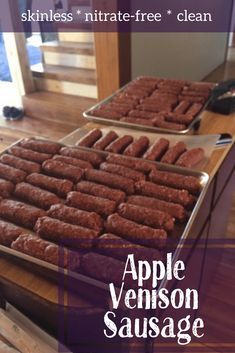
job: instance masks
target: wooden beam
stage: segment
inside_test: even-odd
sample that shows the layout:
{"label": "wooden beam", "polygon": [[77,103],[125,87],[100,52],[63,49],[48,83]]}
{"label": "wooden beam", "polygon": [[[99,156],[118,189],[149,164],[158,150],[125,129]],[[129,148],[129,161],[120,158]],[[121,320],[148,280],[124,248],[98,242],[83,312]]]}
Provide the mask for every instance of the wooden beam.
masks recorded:
{"label": "wooden beam", "polygon": [[19,17],[20,15],[18,10],[17,12],[17,8],[15,0],[9,0],[6,7],[7,12],[6,17],[12,24],[12,32],[4,32],[3,35],[9,66],[12,77],[13,82],[16,86],[21,96],[35,91],[35,87],[33,78],[30,66],[27,52],[25,35],[21,27],[22,32],[18,32],[14,31],[15,27],[14,25],[14,21],[18,22],[17,23],[17,31],[19,31]]}
{"label": "wooden beam", "polygon": [[[118,25],[116,32],[111,31],[107,24],[107,31],[103,32],[95,32],[94,36],[95,40],[95,49],[97,73],[98,96],[100,100],[110,95],[127,82],[130,81],[131,75],[131,48],[130,33],[118,33]],[[118,0],[95,0],[93,3],[93,9],[103,9],[103,11],[114,12],[118,11]]]}

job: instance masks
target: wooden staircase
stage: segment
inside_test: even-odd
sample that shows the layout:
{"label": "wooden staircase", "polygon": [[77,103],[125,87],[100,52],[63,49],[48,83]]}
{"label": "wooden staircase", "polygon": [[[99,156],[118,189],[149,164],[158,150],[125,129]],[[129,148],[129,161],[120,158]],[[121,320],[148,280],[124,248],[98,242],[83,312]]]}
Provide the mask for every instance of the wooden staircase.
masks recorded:
{"label": "wooden staircase", "polygon": [[97,99],[98,95],[97,89],[96,68],[96,62],[94,44],[94,34],[90,32],[84,33],[63,32],[58,33],[58,41],[52,41],[43,43],[41,47],[43,54],[43,63],[38,65],[33,65],[31,68],[35,82],[36,89],[41,91],[59,93],[90,98]]}

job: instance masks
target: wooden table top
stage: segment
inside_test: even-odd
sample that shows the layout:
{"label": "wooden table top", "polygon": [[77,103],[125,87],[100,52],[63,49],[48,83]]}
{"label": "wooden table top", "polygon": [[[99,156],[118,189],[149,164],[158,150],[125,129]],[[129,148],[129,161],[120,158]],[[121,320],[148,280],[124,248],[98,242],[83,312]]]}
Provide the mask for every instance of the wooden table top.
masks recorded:
{"label": "wooden table top", "polygon": [[[58,288],[56,284],[49,280],[24,268],[20,267],[6,259],[0,258],[0,278],[5,281],[15,284],[20,287],[25,288],[34,295],[53,304],[58,304]],[[196,133],[200,135],[212,134],[230,133],[233,137],[233,143],[235,138],[235,115],[229,116],[225,116],[208,112],[204,112],[202,122],[199,131]],[[232,146],[233,145],[228,145],[222,148],[218,148],[214,151],[210,160],[205,170],[212,178],[218,170]],[[77,307],[92,306],[89,302],[75,296],[73,301]],[[0,149],[1,151],[7,147],[0,142]],[[16,140],[19,139],[17,135]],[[88,125],[92,127],[92,124]]]}

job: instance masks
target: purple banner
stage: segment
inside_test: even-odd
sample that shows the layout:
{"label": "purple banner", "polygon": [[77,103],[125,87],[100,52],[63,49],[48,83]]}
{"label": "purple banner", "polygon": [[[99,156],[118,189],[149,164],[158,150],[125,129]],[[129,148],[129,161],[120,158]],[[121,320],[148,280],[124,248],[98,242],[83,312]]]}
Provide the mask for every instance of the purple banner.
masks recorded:
{"label": "purple banner", "polygon": [[[134,353],[157,352],[175,353],[188,351],[198,353],[208,353],[217,349],[222,353],[234,353],[235,343],[233,332],[234,328],[234,311],[233,299],[234,293],[228,290],[234,278],[230,265],[234,258],[235,246],[234,240],[218,239],[202,239],[196,242],[187,241],[181,250],[176,262],[168,251],[162,262],[158,260],[155,270],[153,261],[147,258],[144,262],[144,272],[142,262],[137,261],[130,250],[128,257],[135,259],[134,265],[138,275],[131,285],[128,277],[132,277],[134,273],[133,267],[127,267],[119,270],[126,274],[123,280],[124,286],[119,285],[115,288],[108,283],[103,287],[96,280],[95,267],[93,267],[94,273],[89,283],[82,280],[65,280],[61,277],[61,284],[60,300],[61,310],[59,326],[59,337],[61,342],[75,353],[125,353],[130,352]],[[64,349],[60,346],[60,353],[66,353]],[[69,284],[70,294],[66,295]]]}
{"label": "purple banner", "polygon": [[11,1],[5,0],[1,0],[0,5],[0,10],[1,32],[28,32],[32,31],[49,32],[87,32],[91,31],[96,32],[192,32],[229,32],[231,28],[233,9],[233,0],[133,0],[104,0],[82,1],[73,1],[71,6],[68,5],[70,1],[32,0],[33,1],[19,0]]}

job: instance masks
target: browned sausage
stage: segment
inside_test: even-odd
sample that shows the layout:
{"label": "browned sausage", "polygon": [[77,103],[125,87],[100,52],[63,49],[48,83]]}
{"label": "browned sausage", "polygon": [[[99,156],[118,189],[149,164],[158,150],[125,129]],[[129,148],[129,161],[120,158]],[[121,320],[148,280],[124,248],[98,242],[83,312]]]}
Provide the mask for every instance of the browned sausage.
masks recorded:
{"label": "browned sausage", "polygon": [[65,147],[60,150],[60,154],[64,156],[69,157],[75,158],[90,162],[93,166],[98,167],[103,160],[103,157],[97,153],[92,151],[86,151],[78,148],[66,147]]}
{"label": "browned sausage", "polygon": [[19,225],[26,228],[33,229],[34,226],[38,218],[46,215],[45,211],[30,205],[23,203],[11,200],[2,200],[0,203],[0,216],[4,219]]}
{"label": "browned sausage", "polygon": [[78,269],[80,265],[80,256],[79,254],[65,248],[60,247],[57,245],[50,242],[44,240],[34,235],[27,234],[23,234],[17,238],[12,244],[12,249],[13,249],[42,260],[64,268],[68,268],[72,270]]}
{"label": "browned sausage", "polygon": [[18,238],[18,236],[25,232],[20,228],[10,223],[0,220],[0,244],[6,246],[11,246],[11,243]]}
{"label": "browned sausage", "polygon": [[122,238],[112,234],[105,234],[97,239],[97,247],[99,251],[106,255],[111,256],[122,261],[126,262],[127,258],[129,254],[134,254],[136,260],[139,261],[146,261],[146,260],[150,262],[154,260],[162,260],[162,256],[160,252],[156,249],[147,248],[137,244],[132,243]]}
{"label": "browned sausage", "polygon": [[[154,122],[154,126],[157,127],[169,130],[182,131],[186,129],[186,125],[184,124],[175,123],[166,121],[166,118],[162,116],[157,118],[152,122]],[[167,114],[166,115],[167,117]]]}
{"label": "browned sausage", "polygon": [[205,152],[204,149],[200,148],[195,148],[188,151],[181,155],[179,159],[177,160],[176,165],[183,167],[191,168],[195,166],[197,164],[202,161],[205,156]]}
{"label": "browned sausage", "polygon": [[39,173],[41,169],[40,165],[37,163],[28,161],[8,154],[5,154],[0,157],[0,161],[5,164],[15,168],[18,169],[19,169],[27,173],[35,173],[33,172]]}
{"label": "browned sausage", "polygon": [[82,177],[83,173],[83,170],[78,167],[75,167],[71,165],[51,159],[52,160],[45,161],[42,166],[43,170],[49,175],[65,179],[68,179],[76,183],[80,181]]}
{"label": "browned sausage", "polygon": [[131,106],[130,105],[122,104],[118,104],[114,102],[112,103],[108,103],[101,106],[101,109],[110,111],[114,111],[123,115],[125,115],[131,110]]}
{"label": "browned sausage", "polygon": [[155,247],[160,249],[164,248],[166,244],[167,234],[163,229],[154,229],[150,227],[138,224],[132,221],[125,219],[121,217],[117,214],[112,214],[114,215],[109,216],[106,223],[105,227],[107,231],[118,235],[128,240],[144,245],[151,247]]}
{"label": "browned sausage", "polygon": [[158,117],[158,114],[156,113],[147,112],[138,110],[133,110],[129,112],[128,116],[133,118],[146,119],[150,119],[150,120],[155,118]]}
{"label": "browned sausage", "polygon": [[124,136],[119,138],[112,142],[105,150],[109,152],[116,153],[118,154],[123,152],[127,146],[133,142],[133,137],[128,135],[126,135]]}
{"label": "browned sausage", "polygon": [[177,123],[181,124],[188,125],[193,121],[194,117],[192,114],[182,114],[170,113],[165,116],[165,118],[166,120],[173,123]]}
{"label": "browned sausage", "polygon": [[81,262],[81,266],[84,273],[89,276],[96,279],[108,284],[113,282],[117,286],[121,286],[123,273],[125,265],[125,263],[110,257],[105,256],[92,252],[90,252],[82,256]]}
{"label": "browned sausage", "polygon": [[186,143],[179,141],[181,142],[179,142],[168,150],[164,155],[161,160],[162,163],[173,164],[176,162],[180,155],[184,153],[187,150],[187,146],[184,144]]}
{"label": "browned sausage", "polygon": [[124,202],[126,196],[124,192],[120,190],[118,190],[102,185],[90,182],[84,181],[82,181],[77,184],[76,190],[77,188],[77,191],[95,196],[100,197],[114,201],[119,204],[119,203]]}
{"label": "browned sausage", "polygon": [[205,99],[204,97],[197,97],[189,96],[183,95],[185,96],[180,95],[179,97],[180,101],[182,100],[187,101],[191,103],[197,103],[204,104],[206,100]]}
{"label": "browned sausage", "polygon": [[102,216],[106,217],[114,212],[116,208],[116,204],[114,201],[90,195],[85,194],[78,192],[72,192],[68,194],[67,199],[67,205],[70,206],[83,210],[91,212],[96,212]]}
{"label": "browned sausage", "polygon": [[194,117],[200,113],[203,107],[203,105],[198,103],[194,103],[187,112],[187,114],[194,116]]}
{"label": "browned sausage", "polygon": [[124,152],[124,155],[132,157],[141,157],[147,149],[148,148],[150,143],[149,139],[145,136],[142,136],[139,138],[127,147]]}
{"label": "browned sausage", "polygon": [[26,139],[20,142],[19,145],[24,148],[32,150],[38,152],[50,154],[54,155],[54,154],[58,153],[61,147],[62,146],[58,143],[50,141],[46,141],[38,139],[30,138],[31,139]]}
{"label": "browned sausage", "polygon": [[189,108],[191,104],[187,101],[181,101],[176,107],[174,110],[174,113],[179,114],[185,114],[188,109]]}
{"label": "browned sausage", "polygon": [[100,167],[101,170],[109,173],[118,175],[134,180],[134,181],[145,180],[145,175],[141,172],[122,166],[115,164],[105,162],[101,164]]}
{"label": "browned sausage", "polygon": [[78,141],[77,144],[79,146],[88,147],[92,147],[95,142],[102,137],[102,133],[100,129],[94,129],[91,131]]}
{"label": "browned sausage", "polygon": [[100,117],[105,119],[116,120],[120,120],[122,117],[124,115],[119,112],[117,112],[110,110],[99,108],[100,109],[96,109],[89,113],[93,116],[98,117]]}
{"label": "browned sausage", "polygon": [[56,155],[53,157],[53,161],[54,160],[71,165],[77,167],[81,168],[82,169],[92,169],[93,167],[91,163],[83,160],[78,159],[71,157],[62,156],[58,155]]}
{"label": "browned sausage", "polygon": [[93,182],[96,182],[110,187],[113,188],[121,190],[127,193],[128,194],[133,194],[134,192],[134,184],[133,180],[117,175],[113,175],[113,174],[102,171],[96,170],[86,170],[85,172],[85,176],[86,180]]}
{"label": "browned sausage", "polygon": [[169,146],[169,141],[166,139],[162,138],[158,140],[148,149],[148,151],[144,154],[143,158],[154,161],[159,160],[160,160],[163,155],[167,150]]}
{"label": "browned sausage", "polygon": [[13,183],[9,181],[3,180],[5,179],[0,179],[0,196],[4,198],[9,198],[10,196],[13,192],[15,187]]}
{"label": "browned sausage", "polygon": [[118,136],[115,131],[109,131],[106,135],[101,138],[94,144],[93,148],[100,150],[103,150],[115,140],[119,137]]}
{"label": "browned sausage", "polygon": [[142,195],[159,198],[160,199],[165,201],[177,203],[182,205],[185,207],[190,207],[193,205],[194,201],[194,197],[191,196],[187,190],[181,189],[183,190],[180,190],[168,187],[162,185],[158,185],[150,182],[142,181],[138,181],[135,185],[137,192]]}
{"label": "browned sausage", "polygon": [[115,155],[111,155],[111,154],[106,157],[107,162],[120,165],[137,170],[141,171],[145,173],[148,173],[153,169],[157,167],[152,163],[147,161],[141,160],[137,160],[131,159],[125,156]]}
{"label": "browned sausage", "polygon": [[47,213],[48,216],[62,221],[66,223],[69,223],[74,225],[78,225],[86,228],[93,229],[100,232],[103,226],[103,219],[97,213],[93,212],[88,212],[83,210],[79,210],[75,208],[68,207],[62,204],[52,205],[51,207]]}
{"label": "browned sausage", "polygon": [[137,105],[137,109],[144,111],[146,111],[158,113],[162,111],[170,112],[172,109],[172,104],[170,103],[161,102],[163,103],[158,102],[160,103],[156,104],[142,104],[138,106]]}
{"label": "browned sausage", "polygon": [[71,181],[63,179],[59,179],[41,174],[34,173],[26,177],[26,182],[37,187],[50,191],[62,197],[65,197],[73,188],[73,184]]}
{"label": "browned sausage", "polygon": [[46,160],[51,158],[52,156],[52,154],[42,153],[31,150],[21,147],[17,146],[13,146],[7,151],[11,154],[17,157],[31,161],[38,163],[42,163]]}
{"label": "browned sausage", "polygon": [[119,204],[118,211],[119,215],[123,217],[136,222],[142,224],[155,228],[160,228],[164,229],[168,232],[172,231],[174,227],[174,219],[168,214],[158,210],[152,210],[148,208],[136,205],[126,204],[128,203],[124,203],[120,205]]}
{"label": "browned sausage", "polygon": [[17,184],[14,192],[14,196],[20,199],[33,205],[46,210],[50,208],[53,204],[56,204],[61,202],[59,198],[54,194],[48,191],[43,190],[39,188],[26,183],[20,183],[18,184]]}
{"label": "browned sausage", "polygon": [[25,172],[19,169],[0,163],[0,177],[9,181],[10,181],[15,184],[23,181],[27,175]]}
{"label": "browned sausage", "polygon": [[125,117],[120,120],[123,122],[124,122],[132,124],[147,126],[154,126],[154,124],[153,120],[149,119],[145,119],[130,117]]}
{"label": "browned sausage", "polygon": [[183,189],[187,190],[191,193],[194,194],[198,194],[200,191],[201,187],[200,182],[196,177],[183,175],[178,174],[170,172],[166,172],[157,170],[153,170],[150,174],[149,176],[150,180],[158,184],[168,186],[179,189]]}
{"label": "browned sausage", "polygon": [[144,196],[130,196],[127,201],[128,203],[141,206],[147,207],[151,209],[154,209],[162,211],[167,213],[181,222],[185,220],[186,216],[186,212],[183,206],[182,206],[178,204],[172,203],[157,199]]}
{"label": "browned sausage", "polygon": [[93,244],[93,240],[99,236],[99,232],[86,228],[62,222],[58,220],[47,217],[42,217],[44,218],[39,218],[34,228],[36,233],[41,237],[48,240],[74,248],[82,249],[91,248]]}

